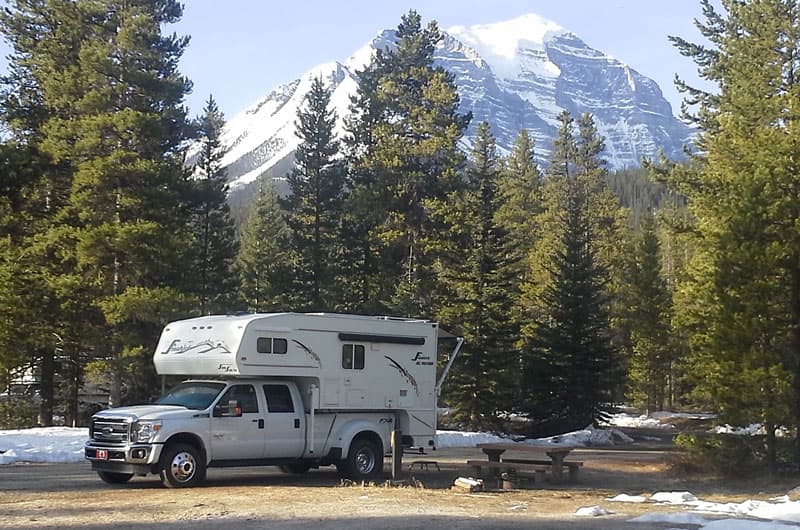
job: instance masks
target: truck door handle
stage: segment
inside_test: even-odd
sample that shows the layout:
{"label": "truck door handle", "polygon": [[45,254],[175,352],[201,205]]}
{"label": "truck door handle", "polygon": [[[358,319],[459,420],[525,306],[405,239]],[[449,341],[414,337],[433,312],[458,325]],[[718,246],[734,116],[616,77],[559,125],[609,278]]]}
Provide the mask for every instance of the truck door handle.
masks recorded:
{"label": "truck door handle", "polygon": [[252,422],[256,423],[256,422],[258,423],[258,427],[259,429],[263,429],[264,427],[264,419],[253,419]]}
{"label": "truck door handle", "polygon": [[294,420],[294,428],[299,429],[300,427],[300,420],[296,418]]}

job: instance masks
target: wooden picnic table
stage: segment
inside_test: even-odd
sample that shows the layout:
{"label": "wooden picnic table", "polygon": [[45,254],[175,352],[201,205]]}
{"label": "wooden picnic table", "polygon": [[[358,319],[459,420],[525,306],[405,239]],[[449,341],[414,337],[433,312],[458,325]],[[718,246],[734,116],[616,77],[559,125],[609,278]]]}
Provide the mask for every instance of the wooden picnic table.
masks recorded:
{"label": "wooden picnic table", "polygon": [[[546,455],[550,460],[552,478],[553,482],[561,482],[563,479],[563,469],[566,465],[569,469],[570,479],[574,481],[577,477],[577,471],[583,462],[565,462],[565,458],[571,453],[573,447],[556,446],[558,447],[547,447],[513,443],[485,443],[476,445],[487,455],[489,462],[500,462],[504,452],[511,451],[525,453],[525,456],[537,456]],[[506,459],[505,462],[517,462],[523,464],[534,464],[541,463],[541,459]]]}

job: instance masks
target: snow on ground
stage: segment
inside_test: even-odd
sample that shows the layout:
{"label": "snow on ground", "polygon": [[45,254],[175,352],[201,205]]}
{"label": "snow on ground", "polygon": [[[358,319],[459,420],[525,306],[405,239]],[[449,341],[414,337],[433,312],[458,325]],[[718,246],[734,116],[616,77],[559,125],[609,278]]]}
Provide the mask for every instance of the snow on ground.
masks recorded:
{"label": "snow on ground", "polygon": [[[701,500],[687,490],[677,492],[656,492],[644,502],[686,507],[687,512],[662,513],[658,512],[648,513],[631,520],[631,522],[677,524],[699,526],[705,530],[720,530],[724,529],[741,530],[800,530],[800,526],[785,523],[800,522],[800,501],[790,501],[787,496],[775,498],[769,501],[747,500],[741,503],[718,503]],[[640,496],[632,497],[620,495],[608,501],[642,503]],[[725,519],[710,519],[697,515],[698,513],[729,517]]]}
{"label": "snow on ground", "polygon": [[88,437],[88,428],[53,427],[18,430],[0,430],[0,464],[12,464],[18,462],[84,462],[84,444]]}

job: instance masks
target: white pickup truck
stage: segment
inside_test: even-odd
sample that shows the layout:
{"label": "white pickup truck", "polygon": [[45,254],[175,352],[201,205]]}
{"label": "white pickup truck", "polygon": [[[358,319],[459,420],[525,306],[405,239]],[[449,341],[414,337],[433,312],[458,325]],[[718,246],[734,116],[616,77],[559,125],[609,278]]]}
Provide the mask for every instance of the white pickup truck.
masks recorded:
{"label": "white pickup truck", "polygon": [[342,475],[359,481],[382,473],[384,454],[390,450],[392,430],[402,431],[402,445],[435,450],[436,404],[440,386],[462,343],[460,338],[437,384],[436,377],[437,342],[443,337],[454,338],[440,331],[437,324],[426,321],[349,315],[277,313],[273,314],[204,317],[171,323],[164,330],[153,358],[158,374],[200,376],[181,383],[152,404],[104,410],[93,416],[84,454],[103,481],[116,484],[129,481],[134,475],[159,474],[165,487],[188,487],[202,482],[208,467],[274,465],[289,473],[301,473],[320,466],[335,465]]}

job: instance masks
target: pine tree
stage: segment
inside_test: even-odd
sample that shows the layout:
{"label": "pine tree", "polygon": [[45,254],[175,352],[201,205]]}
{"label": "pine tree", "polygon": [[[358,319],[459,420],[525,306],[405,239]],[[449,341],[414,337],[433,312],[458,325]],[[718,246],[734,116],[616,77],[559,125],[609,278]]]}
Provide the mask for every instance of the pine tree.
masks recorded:
{"label": "pine tree", "polygon": [[291,310],[290,301],[291,282],[296,268],[291,247],[291,234],[287,226],[273,185],[267,181],[259,184],[259,192],[245,223],[242,229],[240,249],[234,267],[239,279],[239,297],[249,312],[262,312]]}
{"label": "pine tree", "polygon": [[502,204],[497,214],[498,221],[508,233],[509,248],[519,269],[518,274],[518,281],[523,283],[527,269],[525,261],[531,252],[540,233],[540,228],[537,224],[538,217],[542,212],[542,176],[536,161],[533,142],[526,130],[522,130],[516,139],[513,151],[508,157],[500,182],[500,192],[502,196]]}
{"label": "pine tree", "polygon": [[[81,8],[73,3],[35,2],[18,0],[0,13],[0,29],[13,50],[9,58],[9,74],[3,78],[2,102],[0,112],[12,139],[4,151],[4,174],[7,178],[11,223],[5,225],[10,238],[4,258],[15,281],[6,284],[9,304],[24,304],[29,295],[46,302],[35,315],[19,313],[20,308],[9,307],[6,315],[13,319],[5,322],[11,337],[16,329],[27,329],[25,340],[14,347],[23,349],[25,367],[36,368],[40,380],[40,424],[51,425],[57,381],[54,334],[67,329],[78,336],[85,331],[86,311],[78,315],[64,311],[64,284],[58,280],[70,270],[72,263],[64,254],[61,240],[49,237],[59,221],[60,212],[66,203],[72,183],[72,174],[67,164],[55,162],[48,157],[43,147],[45,124],[63,107],[52,98],[46,98],[46,82],[65,78],[78,57],[83,36]],[[11,315],[19,315],[15,321]]]}
{"label": "pine tree", "polygon": [[198,307],[200,314],[227,312],[236,292],[235,277],[231,269],[237,252],[234,226],[226,199],[228,188],[226,183],[227,175],[221,163],[225,151],[220,139],[225,122],[224,118],[213,97],[209,96],[202,115],[198,118],[196,126],[199,138],[200,150],[190,183],[191,193],[188,206],[191,223],[192,252],[195,253],[191,289],[198,299]]}
{"label": "pine tree", "polygon": [[417,298],[412,305],[431,309],[434,277],[432,271],[433,253],[444,228],[433,223],[432,209],[458,186],[458,171],[464,160],[457,145],[471,117],[458,114],[459,99],[452,75],[433,65],[433,52],[442,35],[434,21],[423,29],[420,15],[413,10],[403,16],[396,33],[396,48],[378,51],[369,66],[359,74],[359,90],[351,105],[356,117],[348,124],[353,195],[348,210],[361,218],[349,223],[350,233],[359,240],[348,242],[348,248],[362,250],[360,254],[347,259],[361,267],[351,275],[360,287],[360,299],[352,304],[366,310],[380,310],[397,294],[399,281],[410,278]]}
{"label": "pine tree", "polygon": [[292,234],[292,248],[297,260],[295,275],[296,307],[313,311],[335,310],[340,303],[335,283],[341,275],[341,256],[339,240],[345,177],[344,166],[337,159],[339,152],[339,143],[335,136],[336,113],[329,108],[331,93],[320,78],[315,78],[309,91],[304,100],[305,106],[298,110],[297,123],[297,136],[302,140],[295,152],[295,167],[287,179],[290,191],[284,205],[288,213],[287,222]]}
{"label": "pine tree", "polygon": [[[618,243],[618,206],[603,184],[602,139],[598,137],[591,116],[582,115],[576,136],[574,120],[564,111],[559,117],[561,125],[555,138],[543,193],[543,208],[536,221],[541,231],[528,260],[529,271],[521,286],[522,352],[521,410],[533,420],[534,428],[541,432],[573,427],[596,420],[612,398],[621,395],[623,381],[618,349],[610,342],[614,336],[609,310],[612,306],[613,283],[610,268],[615,254],[602,252],[613,248],[612,240]],[[597,377],[594,381],[587,383],[593,370]]]}
{"label": "pine tree", "polygon": [[679,317],[690,336],[694,373],[702,379],[705,395],[720,413],[720,421],[738,425],[760,421],[767,431],[767,461],[771,470],[777,465],[775,430],[779,425],[793,425],[798,435],[795,460],[800,462],[800,295],[800,240],[796,228],[800,219],[800,185],[797,158],[798,130],[797,99],[800,93],[796,55],[800,44],[800,5],[780,0],[756,2],[722,1],[723,11],[717,11],[709,1],[702,1],[705,20],[697,25],[710,44],[702,46],[674,38],[681,53],[697,62],[700,74],[719,88],[712,94],[680,84],[688,96],[684,112],[701,128],[693,171],[674,171],[670,182],[688,197],[689,208],[695,221],[695,252],[688,268],[687,280],[677,290]]}
{"label": "pine tree", "polygon": [[673,344],[670,327],[671,317],[671,294],[662,275],[662,260],[655,220],[653,216],[643,219],[642,232],[631,257],[625,303],[632,341],[632,356],[629,369],[629,398],[634,404],[643,406],[646,411],[663,410],[671,394],[674,356],[672,352]]}
{"label": "pine tree", "polygon": [[[182,250],[190,246],[182,239],[184,221],[178,210],[186,122],[182,99],[191,86],[177,71],[178,60],[188,39],[162,36],[161,25],[177,22],[183,9],[175,0],[79,2],[18,2],[4,18],[4,29],[15,45],[14,71],[31,83],[8,98],[19,104],[20,113],[29,107],[47,111],[19,122],[53,166],[46,200],[55,208],[54,221],[37,241],[40,256],[56,257],[47,279],[61,306],[52,331],[62,339],[64,354],[73,364],[83,366],[82,352],[93,351],[99,357],[93,366],[111,377],[112,404],[149,397],[154,385],[150,356],[159,329],[177,310],[182,296],[172,285],[182,285]],[[44,37],[33,35],[42,28]]]}
{"label": "pine tree", "polygon": [[509,311],[514,299],[513,277],[515,269],[508,247],[508,235],[496,218],[502,204],[502,197],[499,192],[500,166],[495,141],[487,121],[478,125],[472,156],[474,164],[467,170],[466,181],[462,189],[454,193],[445,210],[451,225],[451,243],[442,261],[439,280],[447,291],[439,316],[442,322],[458,326],[465,339],[465,345],[451,373],[447,396],[453,412],[453,420],[471,428],[500,428],[501,421],[500,413],[509,412],[513,396],[516,368],[516,327]]}
{"label": "pine tree", "polygon": [[535,323],[524,365],[522,397],[523,409],[532,421],[533,431],[539,434],[553,434],[585,427],[603,418],[612,399],[612,391],[619,377],[619,368],[611,337],[610,319],[607,309],[608,301],[605,293],[606,271],[600,267],[593,247],[591,226],[585,211],[585,195],[575,179],[568,181],[566,209],[561,215],[560,248],[554,256],[550,270],[552,280],[547,286],[542,296],[547,316]]}

